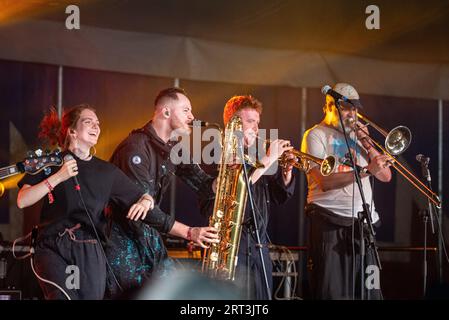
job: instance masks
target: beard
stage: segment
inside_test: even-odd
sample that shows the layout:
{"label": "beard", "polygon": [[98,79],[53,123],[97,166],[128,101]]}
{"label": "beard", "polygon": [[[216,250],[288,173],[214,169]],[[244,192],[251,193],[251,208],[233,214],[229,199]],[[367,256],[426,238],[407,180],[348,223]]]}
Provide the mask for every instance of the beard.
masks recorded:
{"label": "beard", "polygon": [[178,119],[173,119],[172,123],[171,124],[172,130],[177,132],[180,134],[190,135],[190,134],[192,130],[190,126],[184,122],[183,122]]}
{"label": "beard", "polygon": [[[349,134],[349,133],[353,132],[355,127],[355,123],[353,118],[347,118],[343,119],[343,120],[345,131],[345,132]],[[341,122],[339,121],[337,125],[337,129],[343,132],[343,128]]]}

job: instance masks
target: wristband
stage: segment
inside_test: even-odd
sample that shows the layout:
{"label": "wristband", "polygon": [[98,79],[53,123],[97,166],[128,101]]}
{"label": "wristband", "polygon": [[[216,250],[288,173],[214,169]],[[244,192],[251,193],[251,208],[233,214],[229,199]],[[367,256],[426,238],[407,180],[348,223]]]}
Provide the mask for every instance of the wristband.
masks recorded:
{"label": "wristband", "polygon": [[48,195],[48,199],[50,205],[51,204],[54,202],[54,197],[52,193],[52,192],[54,189],[49,182],[48,179],[45,179],[44,182],[49,191],[47,195]]}
{"label": "wristband", "polygon": [[189,227],[188,231],[187,232],[187,239],[188,241],[192,241],[192,236],[191,231],[192,233],[192,227]]}

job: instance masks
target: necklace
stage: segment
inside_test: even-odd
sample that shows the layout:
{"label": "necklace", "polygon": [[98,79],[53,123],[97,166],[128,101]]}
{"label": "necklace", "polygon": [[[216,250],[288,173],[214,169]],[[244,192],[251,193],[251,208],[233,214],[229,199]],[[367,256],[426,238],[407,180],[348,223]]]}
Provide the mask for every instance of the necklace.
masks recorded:
{"label": "necklace", "polygon": [[80,159],[84,161],[87,161],[91,159],[92,157],[93,156],[89,153],[88,152],[87,157],[79,148],[75,148],[72,152]]}

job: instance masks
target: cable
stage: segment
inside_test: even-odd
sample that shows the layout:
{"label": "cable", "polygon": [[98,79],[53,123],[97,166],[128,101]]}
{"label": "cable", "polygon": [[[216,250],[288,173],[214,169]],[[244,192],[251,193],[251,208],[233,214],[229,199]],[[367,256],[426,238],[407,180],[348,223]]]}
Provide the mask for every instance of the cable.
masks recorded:
{"label": "cable", "polygon": [[68,294],[64,291],[64,289],[54,282],[47,280],[40,276],[38,274],[35,270],[34,267],[33,259],[33,255],[30,253],[31,256],[30,261],[31,267],[33,272],[37,278],[43,282],[47,283],[54,286],[58,289],[66,296],[67,300],[72,300]]}
{"label": "cable", "polygon": [[[15,249],[16,243],[24,240],[28,238],[32,235],[32,231],[26,235],[22,237],[20,237],[14,240],[12,248],[12,253],[14,258],[18,260],[22,260],[30,256],[30,260],[31,268],[36,277],[43,282],[52,285],[62,292],[68,300],[71,300],[70,296],[66,293],[64,289],[57,284],[40,276],[39,275],[36,271],[34,267],[33,258],[35,252],[34,245],[30,246],[30,252],[27,254],[23,256],[18,257],[15,253]],[[32,242],[33,244],[33,239]]]}
{"label": "cable", "polygon": [[[264,234],[265,234],[267,241],[267,245],[268,249],[273,248],[277,249],[279,248],[283,249],[284,248],[289,251],[285,246],[281,246],[273,244],[270,238],[267,230],[265,230]],[[284,298],[279,298],[278,293],[287,276],[286,273],[282,278],[276,290],[275,289],[274,298],[277,300],[290,300],[292,299]],[[277,264],[281,266],[279,272],[283,272],[282,269],[282,262],[280,258],[281,254],[276,260]],[[292,296],[291,292],[293,291],[294,292],[293,297],[295,296],[296,290],[296,275],[295,278],[295,284],[293,289],[290,288],[290,296]],[[294,274],[296,271],[296,266],[294,262],[293,264],[294,270]],[[290,252],[290,254],[293,262],[293,258],[292,256]],[[260,210],[257,207],[256,205],[256,210]]]}
{"label": "cable", "polygon": [[86,205],[80,189],[77,189],[80,198],[82,203],[90,222],[95,234],[97,240],[100,246],[101,250],[102,253],[109,271],[112,275],[118,287],[121,292],[125,292],[124,291],[114,273],[111,266],[110,265],[105,252],[96,228],[90,213]]}
{"label": "cable", "polygon": [[[274,248],[280,250],[279,258],[276,259],[278,263],[282,266],[281,257],[282,253],[288,256],[287,263],[287,267],[289,262],[293,262],[292,265],[293,271],[291,272],[295,275],[293,277],[294,279],[293,286],[290,285],[289,291],[289,298],[281,298],[278,294],[282,286],[288,277],[290,277],[288,269],[284,271],[284,274],[275,292],[274,296],[276,300],[304,300],[300,297],[296,296],[296,291],[298,283],[297,279],[298,277],[296,266],[293,256],[292,252],[285,246],[273,245],[268,246]],[[283,272],[281,268],[280,272]]]}
{"label": "cable", "polygon": [[[277,300],[288,300],[288,298],[282,298],[278,296],[279,291],[281,288],[285,280],[286,280],[287,274],[286,275],[287,270],[285,270],[284,274],[276,290],[275,289],[274,298]],[[281,267],[279,272],[283,272],[282,267],[282,263],[281,258],[282,252],[278,255],[280,256],[276,259],[279,264]],[[279,246],[271,245],[275,248],[282,248]]]}
{"label": "cable", "polygon": [[[444,237],[444,234],[442,228],[442,220],[441,222],[438,216],[437,219],[438,231],[442,239],[442,245],[443,251],[445,255],[445,257],[448,263],[449,263],[449,259],[446,246],[446,241]],[[434,207],[434,211],[436,211],[435,209],[435,205]]]}
{"label": "cable", "polygon": [[22,237],[20,237],[14,240],[12,248],[12,253],[14,258],[18,260],[22,260],[28,258],[26,257],[30,257],[32,253],[30,247],[30,252],[27,254],[19,257],[15,255],[15,250],[16,242],[19,242],[24,240],[31,236],[32,233],[31,232],[26,235]]}

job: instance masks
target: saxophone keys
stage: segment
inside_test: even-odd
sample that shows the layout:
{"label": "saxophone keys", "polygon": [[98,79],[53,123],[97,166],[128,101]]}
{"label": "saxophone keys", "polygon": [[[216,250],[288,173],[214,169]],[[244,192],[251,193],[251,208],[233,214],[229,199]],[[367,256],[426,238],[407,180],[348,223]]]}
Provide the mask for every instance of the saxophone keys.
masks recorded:
{"label": "saxophone keys", "polygon": [[210,260],[214,262],[217,262],[218,260],[218,253],[216,252],[212,252],[210,255]]}

